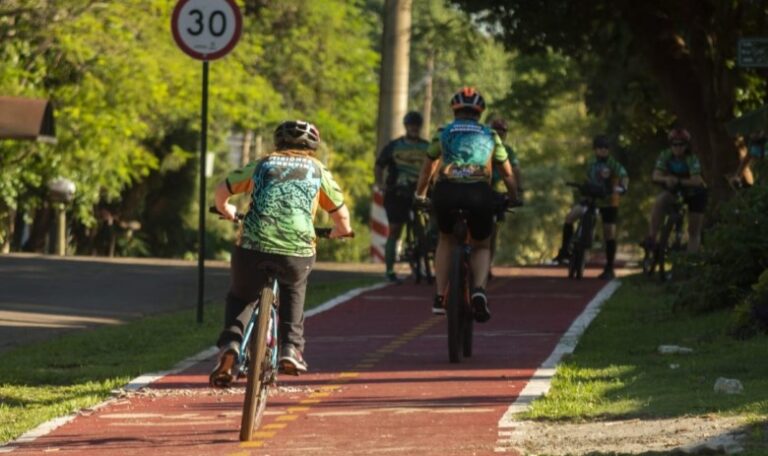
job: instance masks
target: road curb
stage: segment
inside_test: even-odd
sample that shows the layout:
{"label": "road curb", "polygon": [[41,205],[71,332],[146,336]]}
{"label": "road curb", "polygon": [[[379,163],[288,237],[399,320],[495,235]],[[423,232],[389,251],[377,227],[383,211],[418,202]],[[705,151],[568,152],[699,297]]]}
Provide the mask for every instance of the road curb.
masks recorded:
{"label": "road curb", "polygon": [[495,452],[515,451],[508,443],[517,431],[517,424],[516,415],[528,410],[534,400],[546,394],[549,390],[556,371],[556,367],[564,355],[573,353],[580,338],[586,329],[599,313],[603,305],[621,285],[620,280],[612,280],[603,287],[592,299],[562,337],[550,355],[539,367],[515,400],[509,407],[498,423],[498,438]]}
{"label": "road curb", "polygon": [[[95,405],[66,416],[54,418],[43,423],[15,439],[0,446],[0,453],[9,453],[15,450],[19,445],[29,443],[52,432],[56,429],[70,422],[82,414],[82,410],[94,411],[109,405],[119,398],[113,397]],[[197,363],[206,360],[219,352],[217,346],[211,346],[194,355],[179,362],[172,369],[142,375],[131,380],[124,388],[112,392],[116,395],[126,392],[135,392],[162,378],[182,371]],[[370,286],[355,288],[320,305],[306,312],[304,318],[308,318],[329,310],[366,292],[376,290],[391,285],[387,282],[382,282]]]}

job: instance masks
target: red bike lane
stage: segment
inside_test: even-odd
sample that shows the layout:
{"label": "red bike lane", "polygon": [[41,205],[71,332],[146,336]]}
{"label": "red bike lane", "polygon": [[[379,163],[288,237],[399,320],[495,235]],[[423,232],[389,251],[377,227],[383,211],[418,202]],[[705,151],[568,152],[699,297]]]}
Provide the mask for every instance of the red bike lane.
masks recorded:
{"label": "red bike lane", "polygon": [[606,282],[589,279],[578,281],[564,279],[563,269],[529,268],[500,270],[487,288],[493,317],[486,325],[475,324],[474,355],[458,364],[448,363],[445,318],[430,314],[432,287],[406,284],[373,290],[307,320],[307,357],[311,372],[300,377],[280,376],[278,389],[270,397],[262,425],[253,442],[237,441],[243,385],[223,391],[207,388],[207,374],[214,360],[208,360],[154,382],[140,392],[129,394],[85,414],[34,440],[18,444],[12,454],[41,454],[46,453],[112,455],[284,455],[388,454],[403,455],[493,455],[499,438],[499,420],[574,321]]}

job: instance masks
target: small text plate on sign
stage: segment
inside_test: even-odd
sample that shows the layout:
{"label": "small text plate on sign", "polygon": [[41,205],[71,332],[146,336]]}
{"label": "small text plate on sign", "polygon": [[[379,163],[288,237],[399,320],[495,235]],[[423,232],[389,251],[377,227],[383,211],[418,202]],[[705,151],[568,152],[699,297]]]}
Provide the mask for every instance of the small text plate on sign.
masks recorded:
{"label": "small text plate on sign", "polygon": [[203,60],[214,60],[224,56],[233,49],[240,37],[242,26],[242,16],[239,8],[233,0],[179,0],[173,11],[171,26],[174,39],[179,47],[187,54],[196,59]]}
{"label": "small text plate on sign", "polygon": [[768,37],[755,37],[753,38],[741,38],[738,42],[738,65],[741,67],[768,67]]}

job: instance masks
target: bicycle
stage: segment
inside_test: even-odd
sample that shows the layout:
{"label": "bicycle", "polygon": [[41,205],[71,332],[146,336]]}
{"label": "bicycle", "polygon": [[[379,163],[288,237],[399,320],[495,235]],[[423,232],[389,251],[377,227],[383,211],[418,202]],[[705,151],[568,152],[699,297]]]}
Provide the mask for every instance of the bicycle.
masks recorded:
{"label": "bicycle", "polygon": [[588,183],[583,183],[567,182],[566,185],[577,189],[583,198],[582,204],[586,203],[586,209],[580,217],[569,247],[568,279],[582,279],[586,263],[586,256],[587,252],[592,246],[597,215],[598,208],[596,202],[598,198],[605,196],[605,190],[601,187]]}
{"label": "bicycle", "polygon": [[653,245],[643,244],[644,254],[642,265],[644,273],[650,277],[658,270],[660,280],[664,282],[667,278],[666,263],[667,257],[670,252],[683,250],[683,224],[685,217],[685,204],[682,192],[682,187],[678,186],[672,189],[664,188],[674,195],[675,199],[665,214],[661,230],[659,234],[659,240]]}
{"label": "bicycle", "polygon": [[[242,341],[240,345],[237,363],[239,371],[236,378],[246,377],[246,384],[239,438],[243,441],[250,441],[261,423],[268,398],[269,390],[277,385],[278,363],[278,325],[279,287],[277,277],[280,271],[280,265],[265,263],[263,267],[267,280],[254,307],[248,323],[244,329]],[[315,228],[315,233],[318,238],[330,239],[331,228]],[[237,224],[241,223],[245,215],[239,212],[234,220]],[[216,214],[221,214],[214,206],[208,210]],[[355,237],[353,232],[343,237]]]}
{"label": "bicycle", "polygon": [[416,208],[409,210],[409,219],[406,223],[406,236],[404,246],[404,258],[408,261],[416,283],[420,283],[423,276],[428,284],[433,283],[434,278],[433,274],[434,248],[434,242],[431,242],[429,234],[429,221],[427,211],[420,210]]}

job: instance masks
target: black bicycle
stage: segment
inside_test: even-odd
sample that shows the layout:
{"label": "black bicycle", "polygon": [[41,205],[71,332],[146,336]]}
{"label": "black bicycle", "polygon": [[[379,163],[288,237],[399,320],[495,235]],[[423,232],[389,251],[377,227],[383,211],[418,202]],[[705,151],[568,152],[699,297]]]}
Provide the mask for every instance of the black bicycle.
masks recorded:
{"label": "black bicycle", "polygon": [[686,211],[682,187],[678,186],[672,189],[664,188],[674,195],[674,201],[667,210],[664,216],[658,240],[654,245],[643,244],[644,252],[642,264],[643,272],[651,278],[657,270],[661,281],[665,281],[667,277],[666,263],[670,252],[683,250],[683,225]]}
{"label": "black bicycle", "polygon": [[588,183],[583,183],[567,182],[566,185],[576,188],[582,198],[581,204],[586,206],[586,209],[579,219],[578,223],[570,244],[569,249],[570,254],[568,268],[568,279],[582,279],[586,263],[586,256],[593,243],[598,208],[596,203],[597,199],[606,196],[605,189],[601,186]]}
{"label": "black bicycle", "polygon": [[[239,372],[236,378],[247,377],[239,439],[243,441],[250,441],[261,423],[268,398],[269,390],[277,385],[279,342],[278,327],[279,288],[277,277],[280,273],[280,264],[265,263],[262,267],[267,276],[267,280],[253,309],[250,319],[244,330],[243,339],[240,345],[237,363]],[[331,228],[315,228],[315,233],[318,238],[330,239]],[[245,215],[237,213],[235,223],[240,223]],[[216,207],[210,207],[209,212],[220,214]],[[347,237],[354,237],[354,233],[350,233]]]}
{"label": "black bicycle", "polygon": [[420,283],[423,277],[427,283],[431,284],[434,279],[433,271],[435,243],[431,236],[428,211],[416,208],[412,208],[409,212],[409,218],[405,225],[406,234],[404,246],[404,258],[409,264],[416,283]]}

